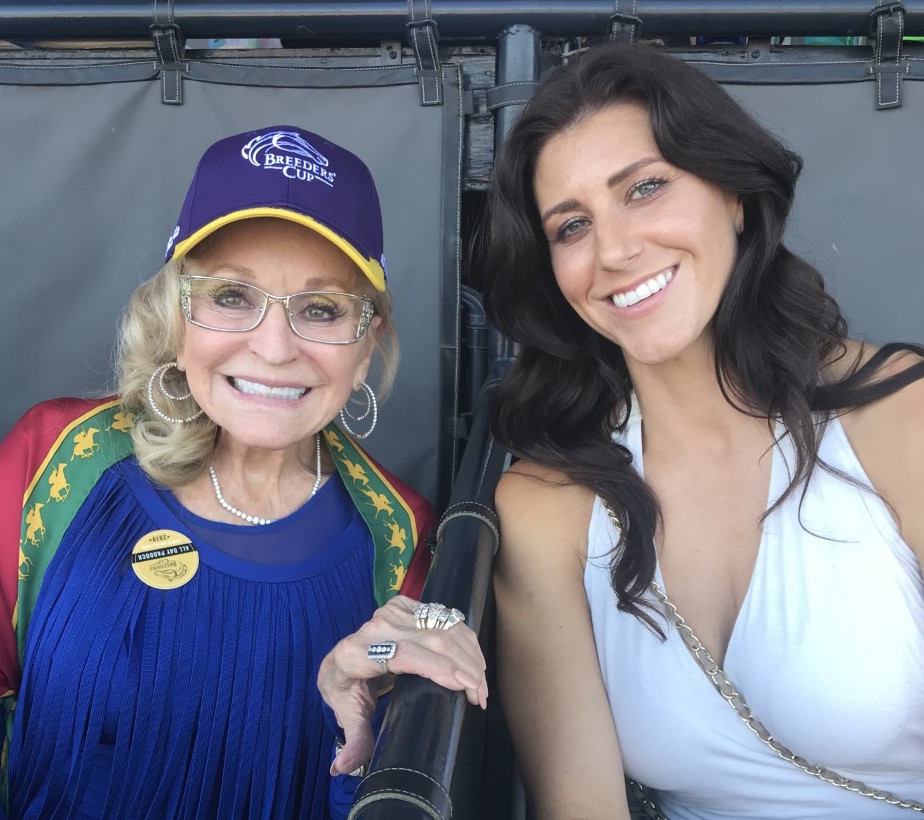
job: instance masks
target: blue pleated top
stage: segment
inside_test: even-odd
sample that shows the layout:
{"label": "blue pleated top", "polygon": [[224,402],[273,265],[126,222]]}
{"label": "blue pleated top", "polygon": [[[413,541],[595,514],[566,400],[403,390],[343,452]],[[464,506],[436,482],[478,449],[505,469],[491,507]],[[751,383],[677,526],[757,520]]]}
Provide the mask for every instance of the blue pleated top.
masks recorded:
{"label": "blue pleated top", "polygon": [[[311,501],[293,515],[262,527],[228,525],[195,517],[151,483],[132,457],[111,467],[96,486],[68,530],[49,567],[34,610],[25,651],[24,672],[9,750],[10,818],[307,818],[321,820],[326,815],[333,730],[315,685],[319,663],[339,639],[355,631],[374,612],[372,537],[337,475],[332,476]],[[186,585],[162,591],[142,582],[131,568],[131,548],[147,534],[164,528],[187,535],[199,553],[199,569]],[[242,554],[234,543],[273,543],[287,545],[272,561]]]}

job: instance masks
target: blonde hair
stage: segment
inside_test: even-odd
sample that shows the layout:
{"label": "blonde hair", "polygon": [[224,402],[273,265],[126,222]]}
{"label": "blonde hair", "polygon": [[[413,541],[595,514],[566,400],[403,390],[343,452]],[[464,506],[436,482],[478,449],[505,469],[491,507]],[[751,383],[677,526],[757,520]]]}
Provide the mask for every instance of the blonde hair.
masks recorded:
{"label": "blonde hair", "polygon": [[[207,469],[212,459],[219,432],[218,426],[205,414],[188,423],[167,422],[155,413],[149,404],[148,391],[152,375],[159,367],[176,360],[185,332],[185,321],[180,304],[179,276],[186,271],[185,258],[169,260],[156,275],[136,288],[122,314],[117,342],[115,367],[119,394],[124,408],[134,416],[133,438],[134,452],[142,469],[154,480],[168,487],[179,487],[192,482]],[[377,292],[357,268],[358,277],[362,280],[361,292],[373,301],[378,321],[370,330],[374,347],[383,360],[378,389],[381,398],[385,397],[393,384],[398,367],[399,345],[392,317],[392,301],[389,291]],[[154,396],[160,410],[171,418],[187,418],[199,411],[193,399],[171,400],[154,384]],[[181,371],[172,368],[163,375],[171,395],[180,396],[189,392]]]}

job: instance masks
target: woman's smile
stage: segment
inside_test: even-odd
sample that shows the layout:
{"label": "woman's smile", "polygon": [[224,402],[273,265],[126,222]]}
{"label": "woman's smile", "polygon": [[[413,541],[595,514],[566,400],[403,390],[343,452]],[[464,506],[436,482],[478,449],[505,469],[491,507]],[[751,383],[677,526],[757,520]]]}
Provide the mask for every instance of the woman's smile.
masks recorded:
{"label": "woman's smile", "polygon": [[613,304],[618,308],[627,308],[648,300],[657,293],[664,291],[673,280],[675,268],[668,268],[667,270],[647,279],[639,285],[614,293],[611,297]]}
{"label": "woman's smile", "polygon": [[308,391],[308,387],[295,387],[275,386],[238,377],[229,377],[228,381],[231,386],[243,394],[273,399],[279,399],[293,401],[302,398]]}

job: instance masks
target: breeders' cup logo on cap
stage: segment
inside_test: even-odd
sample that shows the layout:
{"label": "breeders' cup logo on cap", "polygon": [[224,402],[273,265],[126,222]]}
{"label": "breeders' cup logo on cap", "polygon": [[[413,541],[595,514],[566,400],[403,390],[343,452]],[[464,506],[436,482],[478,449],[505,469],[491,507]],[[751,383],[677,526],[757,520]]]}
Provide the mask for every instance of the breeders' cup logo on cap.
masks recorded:
{"label": "breeders' cup logo on cap", "polygon": [[328,170],[329,160],[296,132],[286,131],[275,131],[252,138],[241,150],[242,157],[255,166],[281,172],[285,177],[309,182],[318,181],[332,187],[337,173]]}

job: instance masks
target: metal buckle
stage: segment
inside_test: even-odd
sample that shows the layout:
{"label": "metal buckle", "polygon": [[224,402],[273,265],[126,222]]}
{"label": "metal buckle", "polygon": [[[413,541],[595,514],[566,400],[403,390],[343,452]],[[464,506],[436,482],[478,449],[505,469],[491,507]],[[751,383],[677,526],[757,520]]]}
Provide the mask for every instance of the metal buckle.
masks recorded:
{"label": "metal buckle", "polygon": [[609,40],[625,39],[627,35],[630,42],[635,42],[637,39],[642,26],[642,21],[640,17],[630,14],[616,12],[609,17]]}
{"label": "metal buckle", "polygon": [[440,39],[439,30],[436,19],[432,17],[406,22],[405,28],[409,33],[412,29],[432,26],[433,30],[433,35],[437,41]]}
{"label": "metal buckle", "polygon": [[637,16],[618,12],[611,15],[609,19],[611,26],[616,23],[641,28],[642,24],[641,18]]}
{"label": "metal buckle", "polygon": [[869,36],[875,36],[879,23],[878,21],[880,17],[887,16],[892,17],[897,13],[902,14],[906,14],[906,7],[900,2],[896,2],[885,5],[878,6],[869,13],[868,18],[868,32]]}

